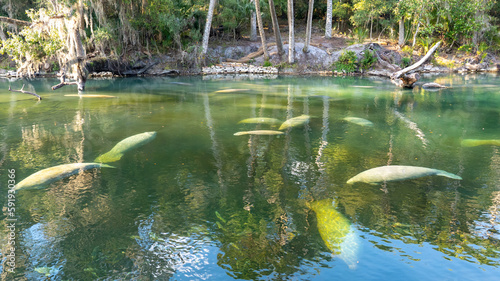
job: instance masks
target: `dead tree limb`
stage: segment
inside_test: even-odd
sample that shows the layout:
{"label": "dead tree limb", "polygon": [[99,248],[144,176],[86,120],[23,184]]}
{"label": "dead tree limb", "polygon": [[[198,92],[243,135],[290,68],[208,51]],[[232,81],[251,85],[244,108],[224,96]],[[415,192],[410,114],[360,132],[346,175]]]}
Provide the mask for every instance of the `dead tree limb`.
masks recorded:
{"label": "dead tree limb", "polygon": [[24,85],[25,87],[24,83],[22,87],[20,90],[12,90],[9,84],[9,91],[15,92],[19,92],[32,95],[33,96],[37,97],[39,101],[42,99],[40,96],[35,93],[27,91],[24,90]]}
{"label": "dead tree limb", "polygon": [[[417,69],[426,62],[429,58],[440,45],[442,41],[440,41],[434,45],[427,53],[425,56],[416,63],[401,70],[393,73],[391,76],[391,80],[396,84],[402,87],[411,88],[412,88],[414,83],[419,79],[418,75],[408,75],[406,74]],[[396,81],[396,79],[400,79],[402,81]]]}
{"label": "dead tree limb", "polygon": [[27,21],[19,20],[11,18],[0,16],[0,22],[4,22],[12,25],[19,26],[29,26],[33,23]]}

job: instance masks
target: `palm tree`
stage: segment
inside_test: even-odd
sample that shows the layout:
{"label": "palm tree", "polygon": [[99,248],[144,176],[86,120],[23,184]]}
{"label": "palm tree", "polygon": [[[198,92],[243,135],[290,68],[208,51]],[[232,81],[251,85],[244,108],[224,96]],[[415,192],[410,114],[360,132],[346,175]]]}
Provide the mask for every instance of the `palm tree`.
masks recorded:
{"label": "palm tree", "polygon": [[294,52],[295,48],[294,33],[294,15],[293,4],[293,0],[287,0],[287,14],[289,29],[289,56],[288,61],[290,64],[294,63]]}
{"label": "palm tree", "polygon": [[261,13],[260,10],[260,1],[258,0],[254,0],[257,18],[257,21],[259,29],[260,37],[261,35],[262,46],[264,54],[264,59],[269,59],[269,55],[267,49],[265,34],[263,26]]}
{"label": "palm tree", "polygon": [[306,53],[310,50],[308,50],[310,42],[311,35],[312,29],[312,24],[313,10],[314,0],[309,0],[309,4],[307,21],[306,32],[306,37],[305,44],[303,50],[304,53]]}
{"label": "palm tree", "polygon": [[281,57],[284,53],[283,48],[283,44],[281,38],[281,33],[280,35],[278,20],[276,14],[273,0],[268,0],[269,4],[271,17],[273,26],[273,29],[276,41],[278,53],[281,61]]}
{"label": "palm tree", "polygon": [[332,0],[327,0],[327,10],[326,19],[325,34],[325,38],[329,38],[328,39],[332,37],[332,32],[331,34],[332,28],[332,15],[333,5]]}
{"label": "palm tree", "polygon": [[214,9],[216,0],[210,0],[206,23],[204,31],[203,39],[202,44],[202,48],[201,52],[203,58],[206,54],[207,53],[209,36],[210,32]]}
{"label": "palm tree", "polygon": [[[257,41],[257,22],[256,15],[255,11],[252,11],[250,21],[250,40],[253,41]],[[256,0],[250,0],[251,2]]]}

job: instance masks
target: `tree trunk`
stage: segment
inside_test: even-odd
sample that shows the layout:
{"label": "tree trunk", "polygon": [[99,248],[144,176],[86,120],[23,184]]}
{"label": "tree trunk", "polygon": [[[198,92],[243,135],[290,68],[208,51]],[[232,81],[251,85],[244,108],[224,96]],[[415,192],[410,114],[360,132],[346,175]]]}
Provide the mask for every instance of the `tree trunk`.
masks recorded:
{"label": "tree trunk", "polygon": [[416,44],[416,40],[419,30],[420,24],[420,20],[417,25],[416,31],[415,31],[413,39],[412,46],[413,48]]}
{"label": "tree trunk", "polygon": [[254,0],[256,12],[258,27],[259,27],[259,31],[261,38],[264,55],[264,59],[267,60],[269,59],[269,54],[267,50],[265,33],[262,21],[262,18],[260,10],[260,4],[259,0]]}
{"label": "tree trunk", "polygon": [[269,3],[271,16],[275,38],[276,41],[278,54],[281,61],[281,56],[284,54],[283,45],[279,28],[279,25],[275,10],[274,4],[274,0],[269,0]]}
{"label": "tree trunk", "polygon": [[370,16],[370,42],[372,42],[372,37],[373,23],[373,18],[374,17]]}
{"label": "tree trunk", "polygon": [[202,44],[202,48],[201,53],[203,58],[205,57],[208,49],[208,43],[210,32],[213,15],[216,0],[210,0],[208,13],[207,14],[206,24],[205,26]]}
{"label": "tree trunk", "polygon": [[332,15],[333,5],[332,0],[327,0],[327,12],[326,17],[325,34],[325,38],[330,39],[332,36]]}
{"label": "tree trunk", "polygon": [[306,31],[306,35],[305,44],[303,50],[304,53],[308,53],[309,51],[309,46],[311,37],[312,29],[312,23],[314,0],[309,0],[308,15],[307,20]]}
{"label": "tree trunk", "polygon": [[294,63],[295,50],[294,31],[294,15],[293,4],[293,0],[287,0],[287,14],[289,29],[289,56],[288,61],[290,64]]}
{"label": "tree trunk", "polygon": [[[257,24],[256,13],[254,12],[251,13],[250,24],[250,40],[253,41],[257,41]],[[254,1],[256,0],[251,0],[251,2]]]}
{"label": "tree trunk", "polygon": [[401,17],[399,21],[399,36],[398,45],[401,47],[403,47],[405,43],[405,30],[404,21],[404,17]]}

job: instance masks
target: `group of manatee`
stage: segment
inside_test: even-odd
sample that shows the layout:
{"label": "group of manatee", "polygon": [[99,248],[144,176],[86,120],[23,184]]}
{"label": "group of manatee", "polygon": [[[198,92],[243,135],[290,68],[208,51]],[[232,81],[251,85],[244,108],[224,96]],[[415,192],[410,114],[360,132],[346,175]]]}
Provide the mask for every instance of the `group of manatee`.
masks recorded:
{"label": "group of manatee", "polygon": [[118,143],[108,152],[97,157],[94,162],[88,163],[75,163],[59,165],[41,170],[31,175],[24,179],[15,186],[15,190],[34,189],[44,187],[51,183],[89,169],[98,168],[114,168],[114,167],[103,163],[109,163],[118,161],[126,152],[139,147],[153,140],[156,136],[156,132],[152,131],[134,135],[123,140]]}
{"label": "group of manatee", "polygon": [[[435,175],[442,176],[459,180],[463,179],[459,176],[442,170],[415,166],[391,165],[373,168],[362,172],[349,179],[346,184],[352,184],[358,182],[362,182],[370,184],[376,184],[386,182],[405,180]],[[252,124],[264,124],[273,125],[281,124],[278,130],[261,130],[243,131],[235,133],[234,136],[249,135],[281,135],[285,133],[282,130],[303,125],[310,121],[310,115],[301,115],[282,122],[274,118],[264,117],[250,118],[242,120],[237,123]],[[462,141],[462,146],[493,145],[500,145],[500,140],[479,140],[467,139]],[[344,117],[343,120],[362,126],[369,127],[373,127],[373,123],[366,119],[358,117]]]}
{"label": "group of manatee", "polygon": [[[328,249],[345,262],[352,269],[356,268],[359,248],[359,238],[349,220],[337,211],[331,199],[324,199],[308,203],[310,208],[316,213],[318,231]],[[117,162],[126,152],[144,145],[156,138],[156,132],[146,132],[131,136],[117,143],[110,151],[99,156],[91,163],[75,163],[56,166],[41,170],[27,177],[16,185],[16,190],[44,187],[51,183],[89,169],[98,168],[115,168],[105,163]],[[441,170],[423,167],[396,165],[388,165],[366,170],[350,178],[346,184],[361,182],[371,184],[377,184],[385,182],[398,181],[436,175],[461,180],[460,176]],[[282,135],[286,129],[306,124],[310,119],[310,115],[301,115],[282,122],[274,118],[262,117],[243,119],[239,123],[245,124],[266,124],[274,126],[281,124],[278,130],[257,130],[237,132],[234,136],[249,135]],[[461,144],[465,147],[469,147],[481,145],[500,145],[500,140],[486,140],[464,139]],[[355,117],[346,117],[342,119],[361,126],[373,127],[373,123],[363,118]]]}

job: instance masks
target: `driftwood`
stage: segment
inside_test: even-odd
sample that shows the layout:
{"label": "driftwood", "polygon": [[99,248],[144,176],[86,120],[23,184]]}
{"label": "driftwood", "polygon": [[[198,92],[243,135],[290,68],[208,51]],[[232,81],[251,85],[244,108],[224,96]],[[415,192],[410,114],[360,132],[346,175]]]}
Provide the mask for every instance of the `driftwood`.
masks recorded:
{"label": "driftwood", "polygon": [[[227,62],[246,63],[250,61],[250,60],[259,56],[263,54],[264,52],[262,45],[257,51],[249,54],[237,60],[233,59],[226,59]],[[266,44],[268,48],[273,46],[277,44],[273,42],[271,43]],[[287,40],[282,43],[284,45],[288,44]]]}
{"label": "driftwood", "polygon": [[42,99],[40,96],[35,93],[27,91],[24,90],[24,85],[25,87],[24,83],[22,87],[20,90],[12,90],[9,84],[9,91],[15,92],[19,92],[32,95],[33,96],[37,97],[39,101]]}
{"label": "driftwood", "polygon": [[417,69],[427,61],[438,47],[440,46],[441,42],[438,42],[429,50],[425,56],[416,63],[399,71],[395,72],[391,75],[391,81],[397,85],[401,87],[412,88],[414,84],[418,79],[419,77],[417,73],[412,74],[408,75],[406,74]]}

